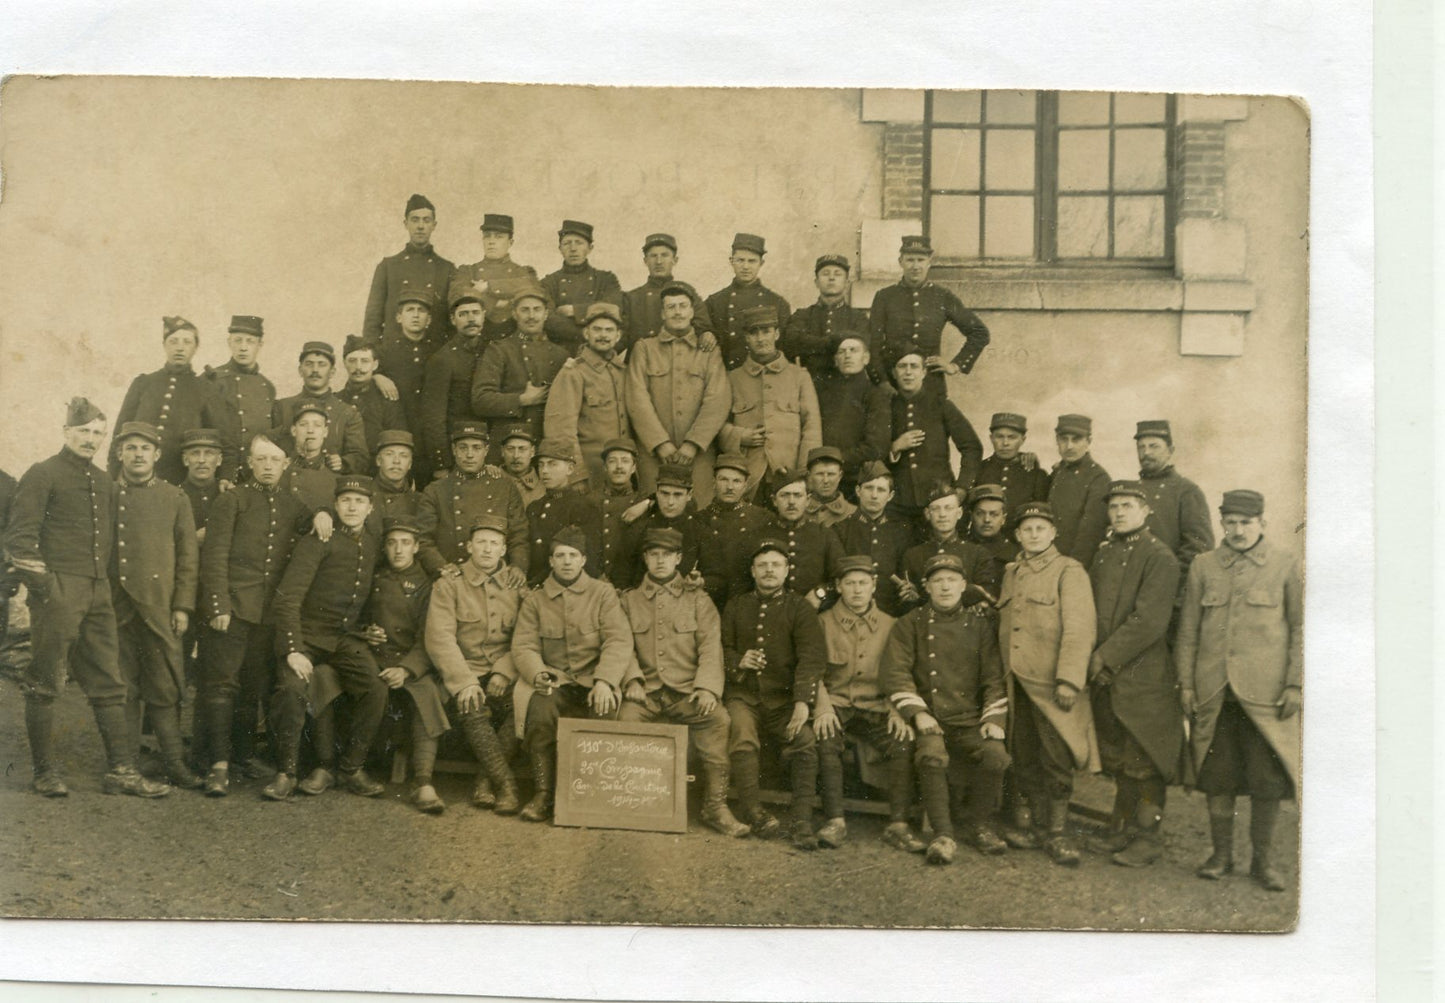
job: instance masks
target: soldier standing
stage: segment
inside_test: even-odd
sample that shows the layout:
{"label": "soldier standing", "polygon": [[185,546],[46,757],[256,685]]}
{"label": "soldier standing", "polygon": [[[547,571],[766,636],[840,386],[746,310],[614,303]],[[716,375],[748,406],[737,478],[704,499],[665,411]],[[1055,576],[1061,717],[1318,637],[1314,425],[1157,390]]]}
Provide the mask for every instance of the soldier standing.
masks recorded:
{"label": "soldier standing", "polygon": [[585,569],[592,578],[602,578],[602,530],[600,509],[589,496],[572,488],[572,478],[576,465],[572,445],[564,439],[542,439],[537,451],[537,472],[545,494],[527,507],[530,548],[530,584],[535,587],[546,577],[552,540],[563,528],[576,529],[585,538]]}
{"label": "soldier standing", "polygon": [[538,438],[529,430],[518,423],[505,427],[501,436],[501,458],[500,467],[505,477],[517,487],[525,506],[540,497],[545,490],[540,483],[535,467],[535,452]]}
{"label": "soldier standing", "polygon": [[622,299],[621,285],[613,272],[596,269],[587,259],[593,248],[593,228],[591,224],[574,220],[564,220],[558,233],[562,267],[542,278],[541,285],[554,305],[552,313],[546,320],[546,331],[551,340],[573,354],[582,341],[584,319],[593,303],[607,302],[620,310]]}
{"label": "soldier standing", "polygon": [[965,542],[981,547],[988,555],[987,561],[981,564],[977,572],[980,585],[992,595],[998,596],[1007,564],[1017,557],[1018,547],[1006,531],[1005,492],[1000,484],[978,484],[969,490],[966,501],[967,531],[962,535]]}
{"label": "soldier standing", "polygon": [[32,790],[50,798],[69,794],[59,767],[53,760],[54,703],[63,691],[68,671],[85,692],[104,743],[108,767],[102,783],[103,791],[156,798],[169,793],[169,785],[149,781],[136,770],[138,751],[126,718],[127,685],[119,666],[117,625],[108,576],[115,538],[112,512],[117,486],[92,461],[105,439],[106,420],[101,410],[79,396],[69,403],[63,430],[64,445],[56,455],[31,466],[19,481],[4,538],[5,552],[26,585],[32,625],[32,659],[22,684],[25,700],[26,731],[33,764]]}
{"label": "soldier standing", "polygon": [[410,430],[404,409],[398,400],[387,397],[378,386],[376,380],[379,352],[376,343],[348,335],[343,347],[343,362],[349,378],[337,395],[343,401],[355,408],[362,420],[364,437],[369,457],[374,457],[381,433],[390,430]]}
{"label": "soldier standing", "polygon": [[534,268],[511,261],[510,251],[514,241],[514,218],[505,214],[486,213],[480,227],[483,245],[483,258],[479,261],[459,268],[454,280],[478,296],[483,308],[482,326],[488,343],[505,337],[515,330],[512,308],[514,294],[522,288],[537,284],[538,277]]}
{"label": "soldier standing", "polygon": [[1183,711],[1191,719],[1190,752],[1198,772],[1197,787],[1207,795],[1213,852],[1197,875],[1218,881],[1233,870],[1234,799],[1242,793],[1251,796],[1251,878],[1268,891],[1284,891],[1286,882],[1271,858],[1280,801],[1299,793],[1303,653],[1303,582],[1297,558],[1264,538],[1264,497],[1253,489],[1226,491],[1220,509],[1224,544],[1191,562],[1176,649]]}
{"label": "soldier standing", "polygon": [[900,598],[906,603],[918,604],[924,601],[923,579],[927,563],[938,554],[951,553],[959,557],[967,580],[963,602],[967,607],[982,602],[992,605],[998,601],[998,582],[992,579],[992,563],[988,552],[982,547],[965,539],[958,529],[964,511],[957,489],[947,481],[939,481],[928,494],[924,515],[928,527],[925,540],[909,548],[904,554],[902,562],[904,583],[900,590]]}
{"label": "soldier standing", "polygon": [[[928,280],[934,252],[926,236],[904,236],[900,249],[899,262],[903,275],[897,284],[883,288],[875,295],[869,314],[873,342],[872,353],[885,372],[893,369],[899,359],[910,353],[918,353],[926,368],[928,386],[941,397],[946,397],[946,376],[969,373],[989,342],[989,330],[974,313],[966,308],[953,292]],[[951,360],[942,358],[941,350],[943,327],[950,322],[963,336],[964,344]]]}
{"label": "soldier standing", "polygon": [[870,361],[866,336],[856,331],[845,331],[835,336],[833,355],[833,367],[813,377],[819,403],[823,445],[838,449],[843,457],[843,475],[842,490],[851,497],[857,482],[858,470],[865,462],[885,459],[889,454],[892,386],[886,383],[875,383],[867,371]]}
{"label": "soldier standing", "polygon": [[221,429],[228,459],[220,474],[222,482],[227,485],[240,483],[246,472],[246,451],[254,437],[269,430],[276,397],[275,386],[260,372],[257,359],[263,343],[264,329],[262,318],[248,315],[234,315],[229,324],[227,342],[230,359],[219,367],[206,369],[205,376],[216,388],[223,414]]}
{"label": "soldier standing", "polygon": [[[517,333],[487,347],[480,357],[473,378],[471,403],[474,414],[486,419],[494,437],[499,438],[502,429],[519,423],[539,439],[543,434],[545,407],[552,383],[569,356],[569,350],[549,340],[544,327],[551,304],[544,289],[538,285],[519,290],[513,299],[513,312],[517,322]],[[488,462],[495,463],[500,457],[500,444],[488,455]]]}
{"label": "soldier standing", "polygon": [[1140,467],[1140,486],[1144,492],[1149,513],[1147,526],[1152,535],[1169,547],[1180,565],[1180,579],[1169,634],[1171,645],[1175,634],[1189,567],[1195,557],[1214,548],[1213,528],[1204,494],[1195,483],[1179,475],[1173,465],[1174,445],[1168,420],[1146,420],[1137,423],[1135,438]]}
{"label": "soldier standing", "polygon": [[806,462],[808,496],[807,501],[807,518],[825,527],[833,526],[852,515],[857,508],[842,495],[841,488],[844,467],[842,454],[837,448],[825,445],[810,450],[807,455]]}
{"label": "soldier standing", "polygon": [[1088,567],[1107,530],[1108,520],[1105,499],[1111,480],[1109,475],[1089,454],[1092,435],[1092,419],[1082,415],[1061,415],[1055,428],[1060,460],[1052,470],[1048,500],[1056,518],[1058,551]]}
{"label": "soldier standing", "polygon": [[729,285],[706,298],[705,303],[707,314],[720,347],[726,368],[730,370],[742,364],[747,355],[745,340],[744,313],[755,308],[771,308],[774,318],[789,318],[792,310],[786,299],[764,286],[759,278],[766,251],[764,238],[755,234],[737,233],[733,239],[729,261],[735,277]]}
{"label": "soldier standing", "polygon": [[1145,527],[1149,514],[1144,488],[1138,482],[1122,481],[1111,484],[1106,502],[1112,533],[1100,546],[1090,567],[1097,619],[1097,644],[1090,660],[1090,695],[1104,772],[1114,777],[1117,792],[1108,834],[1094,848],[1111,853],[1114,863],[1135,867],[1152,865],[1162,854],[1161,829],[1167,784],[1175,780],[1184,741],[1183,719],[1179,709],[1176,673],[1170,661],[1166,637],[1179,579],[1177,563],[1170,549]]}
{"label": "soldier standing", "polygon": [[[398,254],[382,259],[375,269],[362,324],[362,337],[374,343],[397,336],[400,330],[398,313],[405,295],[423,291],[434,296],[443,295],[455,269],[452,263],[436,254],[431,243],[431,237],[437,223],[435,207],[424,195],[413,193],[405,204],[404,223],[409,241]],[[446,339],[445,318],[437,317],[434,324],[429,316],[429,330],[435,332],[438,342]]]}
{"label": "soldier standing", "polygon": [[747,462],[741,455],[725,453],[717,458],[714,472],[715,496],[698,514],[701,541],[697,569],[704,580],[706,590],[716,606],[722,611],[731,597],[747,591],[752,587],[751,569],[752,549],[766,535],[776,535],[775,518],[772,512],[746,500]]}
{"label": "soldier standing", "polygon": [[330,386],[335,366],[335,354],[331,344],[319,341],[305,342],[299,357],[298,368],[303,384],[302,393],[278,400],[273,408],[272,427],[279,433],[291,427],[302,404],[322,407],[327,417],[327,432],[323,447],[328,468],[335,473],[364,473],[369,469],[371,453],[368,448],[363,420],[357,409],[336,395]]}
{"label": "soldier standing", "polygon": [[868,327],[867,312],[851,307],[848,302],[850,259],[844,254],[825,254],[815,261],[815,285],[819,291],[819,298],[814,304],[794,312],[787,320],[784,333],[779,342],[779,348],[789,360],[803,367],[816,382],[833,368],[836,339],[846,332],[866,331]]}
{"label": "soldier standing", "polygon": [[885,614],[897,618],[913,605],[900,600],[904,554],[914,541],[913,529],[887,511],[893,496],[893,475],[880,460],[865,462],[859,472],[857,489],[858,511],[833,527],[846,555],[868,554],[877,569],[877,587],[874,600]]}
{"label": "soldier standing", "polygon": [[703,301],[693,286],[675,279],[673,274],[678,257],[678,247],[674,236],[664,233],[652,233],[645,238],[642,251],[648,277],[643,285],[624,293],[622,301],[623,335],[621,350],[626,351],[639,339],[656,335],[662,327],[662,290],[672,284],[688,291],[694,308],[694,326],[700,333],[712,330]]}
{"label": "soldier standing", "polygon": [[[623,589],[639,584],[646,573],[644,548],[647,533],[656,529],[669,529],[677,532],[681,540],[681,558],[677,569],[686,578],[697,569],[704,539],[701,516],[692,505],[691,470],[675,464],[664,464],[659,469],[657,487],[649,510],[644,510],[637,519],[623,529],[623,553],[618,562],[614,583]],[[701,575],[690,581],[701,581]]]}
{"label": "soldier standing", "polygon": [[[444,288],[434,294],[431,290],[407,291],[399,295],[396,319],[399,330],[393,334],[384,334],[378,344],[376,372],[394,385],[404,416],[402,423],[394,427],[407,429],[417,437],[421,434],[425,409],[424,384],[426,367],[431,357],[446,341],[440,325],[432,331],[430,321],[437,308],[439,295],[445,292]],[[431,478],[430,464],[425,456],[418,456],[413,472],[419,484],[425,485]]]}
{"label": "soldier standing", "polygon": [[1002,412],[993,414],[990,421],[989,436],[994,452],[982,460],[972,483],[999,486],[1003,495],[1003,512],[1008,513],[1027,503],[1048,500],[1050,481],[1048,472],[1040,469],[1033,454],[1021,451],[1027,434],[1027,422],[1025,416],[1015,413]]}
{"label": "soldier standing", "polygon": [[[939,481],[946,481],[963,490],[972,483],[982,456],[982,445],[972,426],[953,403],[940,393],[925,384],[925,362],[921,353],[909,351],[898,358],[892,368],[898,393],[891,399],[889,463],[894,472],[897,493],[893,503],[899,516],[915,522],[928,502],[925,496]],[[950,441],[959,452],[959,468],[955,475],[949,448]]]}
{"label": "soldier standing", "polygon": [[779,470],[764,486],[764,493],[771,501],[777,517],[772,531],[786,545],[789,568],[785,583],[787,589],[805,598],[814,609],[818,609],[831,595],[839,564],[844,556],[840,540],[831,530],[808,518],[807,507],[807,477],[802,470]]}
{"label": "soldier standing", "polygon": [[[590,488],[587,494],[600,511],[602,531],[602,560],[603,576],[619,589],[628,587],[635,580],[632,539],[633,529],[654,505],[652,498],[643,495],[636,486],[636,446],[631,439],[618,438],[605,443],[601,451],[604,478]],[[691,472],[684,469],[686,497],[691,500]]]}
{"label": "soldier standing", "polygon": [[392,430],[379,434],[375,457],[376,476],[374,480],[374,508],[380,519],[403,517],[414,518],[420,509],[420,494],[414,487],[411,472],[416,443],[412,434],[406,431]]}
{"label": "soldier standing", "polygon": [[421,447],[434,475],[451,468],[452,458],[449,433],[456,425],[474,420],[472,401],[473,378],[478,359],[489,340],[483,330],[485,308],[483,297],[472,284],[459,277],[449,289],[448,300],[455,335],[427,361],[423,385],[423,419],[421,429]]}
{"label": "soldier standing", "polygon": [[[178,485],[187,477],[182,460],[181,438],[186,430],[201,426],[219,427],[227,420],[214,386],[193,371],[192,360],[198,347],[198,334],[194,324],[180,317],[164,317],[163,322],[163,346],[166,362],[162,369],[138,376],[132,381],[117,416],[117,427],[136,421],[153,425],[161,437],[160,459],[156,474],[171,484]],[[113,447],[108,470],[116,477],[120,470],[119,460]]]}
{"label": "soldier standing", "polygon": [[663,722],[687,726],[693,747],[703,765],[703,823],[728,837],[746,837],[751,830],[734,817],[726,804],[729,782],[728,741],[730,718],[720,702],[725,682],[719,616],[711,601],[700,590],[688,588],[679,567],[683,552],[683,536],[676,529],[648,528],[643,539],[643,561],[648,571],[639,585],[620,594],[620,601],[633,633],[633,654],[637,676],[627,682],[618,720],[634,722]]}
{"label": "soldier standing", "polygon": [[162,442],[158,428],[145,422],[130,422],[121,427],[114,444],[121,461],[121,477],[117,480],[115,546],[112,552],[111,582],[117,621],[121,671],[127,686],[127,716],[133,744],[140,747],[143,705],[156,735],[169,781],[178,788],[199,788],[203,781],[187,767],[179,712],[186,685],[182,641],[196,607],[199,547],[189,501],[184,492],[155,476]]}
{"label": "soldier standing", "polygon": [[692,466],[694,499],[703,506],[712,498],[713,444],[731,412],[732,392],[720,353],[703,348],[694,325],[691,296],[686,288],[675,284],[662,289],[663,328],[656,338],[643,338],[629,351],[626,390],[627,411],[641,449],[638,457],[639,487],[649,493],[655,488],[658,463],[678,463]]}
{"label": "soldier standing", "polygon": [[556,374],[544,409],[544,434],[549,438],[560,438],[571,442],[583,461],[575,476],[578,483],[589,483],[596,488],[606,481],[602,450],[607,441],[631,438],[625,393],[626,373],[625,355],[618,350],[622,319],[617,306],[603,302],[590,305],[584,319],[583,334],[585,342],[576,357],[567,361]]}

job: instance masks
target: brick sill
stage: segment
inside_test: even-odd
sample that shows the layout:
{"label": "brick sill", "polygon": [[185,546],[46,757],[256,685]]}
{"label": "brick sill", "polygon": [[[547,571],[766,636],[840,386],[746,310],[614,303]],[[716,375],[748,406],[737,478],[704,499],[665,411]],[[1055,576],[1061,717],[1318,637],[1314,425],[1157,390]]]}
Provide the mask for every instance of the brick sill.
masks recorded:
{"label": "brick sill", "polygon": [[[1098,269],[1082,275],[1077,271],[1066,274],[990,269],[937,268],[930,274],[933,280],[955,291],[970,309],[984,311],[1171,312],[1209,312],[1248,313],[1255,307],[1254,286],[1249,281],[1185,279],[1155,270]],[[867,287],[867,302],[876,289],[897,281],[896,273],[885,276],[865,275],[857,285]],[[855,302],[862,298],[857,294],[866,290],[855,288]]]}

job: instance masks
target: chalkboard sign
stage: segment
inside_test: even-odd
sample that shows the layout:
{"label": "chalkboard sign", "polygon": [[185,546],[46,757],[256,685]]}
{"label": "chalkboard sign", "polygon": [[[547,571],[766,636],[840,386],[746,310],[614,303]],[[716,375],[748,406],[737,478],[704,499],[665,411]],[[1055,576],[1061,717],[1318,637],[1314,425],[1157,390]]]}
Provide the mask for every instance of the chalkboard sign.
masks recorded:
{"label": "chalkboard sign", "polygon": [[688,729],[682,725],[633,723],[561,718],[558,723],[556,800],[554,818],[557,825],[677,832],[687,831],[687,771]]}

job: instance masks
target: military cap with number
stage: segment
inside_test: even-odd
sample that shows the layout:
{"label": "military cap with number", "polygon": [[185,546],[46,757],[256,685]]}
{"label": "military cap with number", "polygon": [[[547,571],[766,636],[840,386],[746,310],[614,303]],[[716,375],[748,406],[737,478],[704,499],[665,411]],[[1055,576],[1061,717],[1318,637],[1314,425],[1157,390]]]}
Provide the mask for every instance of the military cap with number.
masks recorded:
{"label": "military cap with number", "polygon": [[397,299],[397,307],[410,302],[420,303],[430,311],[436,304],[436,295],[430,290],[422,288],[410,288],[402,291]]}
{"label": "military cap with number", "polygon": [[762,255],[766,254],[764,237],[753,234],[740,232],[735,234],[731,247],[733,251],[742,250]]}
{"label": "military cap with number", "polygon": [[151,423],[136,421],[122,423],[115,437],[115,442],[118,444],[127,439],[135,437],[144,439],[159,447],[161,443],[160,433],[156,426]]}
{"label": "military cap with number", "polygon": [[293,414],[292,421],[293,426],[304,414],[318,414],[329,424],[330,415],[324,406],[313,401],[303,401],[297,405]]}
{"label": "military cap with number", "polygon": [[579,236],[591,243],[593,239],[593,225],[584,222],[564,219],[558,231],[558,239],[570,234]]}
{"label": "military cap with number", "polygon": [[486,513],[476,517],[470,528],[469,535],[473,535],[481,531],[492,531],[506,538],[508,530],[508,523],[506,518],[497,514]]}
{"label": "military cap with number", "polygon": [[846,255],[838,254],[826,254],[817,258],[815,264],[815,276],[823,267],[833,266],[840,267],[846,272],[851,272],[851,263],[849,259]]}
{"label": "military cap with number", "polygon": [[590,325],[593,321],[602,318],[609,319],[620,326],[622,318],[620,308],[614,304],[606,302],[594,302],[588,306],[584,319],[584,326]]}
{"label": "military cap with number", "polygon": [[805,465],[806,469],[811,470],[814,464],[821,462],[832,462],[843,465],[843,457],[841,451],[835,447],[826,445],[814,448],[808,452]]}
{"label": "military cap with number", "polygon": [[163,321],[163,340],[179,330],[189,330],[193,333],[198,334],[198,330],[194,324],[183,317],[177,316],[164,316]]}
{"label": "military cap with number", "polygon": [[258,338],[264,338],[263,325],[263,319],[257,316],[245,315],[233,315],[228,329],[228,333],[238,333],[252,335]]}
{"label": "military cap with number", "polygon": [[863,572],[872,575],[876,575],[878,570],[877,565],[873,558],[867,555],[850,555],[843,558],[838,562],[836,578],[840,579],[845,575],[852,572]]}
{"label": "military cap with number", "polygon": [[1236,514],[1253,517],[1260,516],[1264,513],[1264,496],[1259,492],[1248,489],[1235,489],[1224,492],[1223,501],[1219,508],[1221,515]]}
{"label": "military cap with number", "polygon": [[623,438],[614,438],[605,442],[600,453],[601,458],[605,460],[610,453],[620,450],[628,452],[635,458],[638,454],[638,447],[631,439]]}
{"label": "military cap with number", "polygon": [[666,246],[676,253],[678,249],[677,241],[672,235],[665,233],[654,233],[648,235],[645,239],[642,248],[644,254],[654,246]]}
{"label": "military cap with number", "polygon": [[1088,416],[1077,414],[1066,414],[1059,417],[1055,429],[1056,434],[1072,434],[1088,436],[1092,436],[1092,419]]}
{"label": "military cap with number", "polygon": [[355,475],[350,475],[338,478],[333,494],[338,497],[343,494],[348,493],[360,494],[370,498],[373,494],[373,482],[370,477]]}
{"label": "military cap with number", "polygon": [[1136,497],[1147,503],[1148,496],[1140,482],[1136,480],[1119,480],[1111,482],[1105,497],[1105,502],[1116,496],[1131,496]]}
{"label": "military cap with number", "polygon": [[806,471],[802,468],[791,469],[785,468],[773,471],[768,477],[766,485],[766,493],[768,497],[774,496],[781,490],[794,484],[801,483],[806,483]]}
{"label": "military cap with number", "polygon": [[102,411],[86,398],[77,396],[71,399],[67,406],[65,425],[73,427],[88,424],[94,420],[105,420],[105,415]]}
{"label": "military cap with number", "polygon": [[679,553],[683,550],[683,537],[681,532],[675,529],[663,527],[652,527],[647,529],[644,535],[643,550],[662,549]]}
{"label": "military cap with number", "polygon": [[670,486],[690,489],[693,484],[691,467],[682,464],[664,463],[659,465],[656,480],[658,486]]}
{"label": "military cap with number", "polygon": [[537,443],[537,437],[527,426],[520,424],[512,424],[504,427],[498,441],[504,444],[512,439],[522,439],[534,445]]}
{"label": "military cap with number", "polygon": [[514,221],[512,216],[504,214],[486,213],[479,230],[486,232],[504,233],[510,236],[514,234]]}
{"label": "military cap with number", "polygon": [[481,304],[485,301],[473,282],[459,274],[451,283],[448,290],[448,310],[453,310],[462,303],[471,302]]}
{"label": "military cap with number", "polygon": [[384,536],[388,536],[394,532],[407,532],[418,538],[421,534],[421,528],[418,521],[412,516],[400,515],[402,516],[386,517],[383,522]]}
{"label": "military cap with number", "polygon": [[927,581],[936,574],[943,571],[952,571],[966,577],[966,570],[962,558],[956,554],[950,552],[937,554],[929,558],[923,568],[923,580]]}
{"label": "military cap with number", "polygon": [[1022,434],[1027,434],[1027,421],[1024,415],[1008,412],[999,412],[992,415],[989,427],[990,431],[999,428],[1010,428]]}
{"label": "military cap with number", "polygon": [[585,554],[588,548],[588,541],[586,535],[582,529],[575,525],[568,525],[556,533],[552,539],[549,552],[554,552],[558,547],[565,546],[575,549]]}
{"label": "military cap with number", "polygon": [[1172,435],[1169,420],[1144,420],[1137,422],[1135,436],[1136,440],[1147,437],[1157,437],[1172,445]]}
{"label": "military cap with number", "polygon": [[553,304],[550,296],[540,284],[532,282],[524,286],[514,293],[512,301],[514,307],[526,299],[536,299],[540,301],[550,310]]}
{"label": "military cap with number", "polygon": [[1040,518],[1045,519],[1053,523],[1057,522],[1054,512],[1050,503],[1041,501],[1027,503],[1016,508],[1013,514],[1012,521],[1016,526],[1028,518]]}
{"label": "military cap with number", "polygon": [[549,458],[576,463],[576,453],[574,445],[569,439],[555,437],[544,437],[537,446],[536,455],[537,459]]}
{"label": "military cap with number", "polygon": [[414,437],[409,431],[392,429],[394,430],[385,430],[380,433],[377,440],[376,452],[379,453],[382,449],[392,446],[403,446],[415,452],[415,442]]}
{"label": "military cap with number", "polygon": [[928,237],[920,235],[907,235],[902,238],[899,254],[926,254],[930,255],[934,252]]}
{"label": "military cap with number", "polygon": [[716,458],[713,465],[715,471],[729,469],[739,472],[747,476],[750,472],[746,457],[739,453],[723,453]]}
{"label": "military cap with number", "polygon": [[929,505],[938,500],[949,497],[959,500],[959,490],[955,485],[945,480],[939,480],[930,484],[925,494],[925,506]]}
{"label": "military cap with number", "polygon": [[209,448],[222,449],[223,446],[219,430],[208,428],[197,428],[184,431],[181,440],[181,447],[182,451],[193,448]]}
{"label": "military cap with number", "polygon": [[770,327],[776,328],[779,324],[778,312],[774,306],[758,306],[743,310],[740,314],[740,326],[745,331],[750,331],[761,328]]}
{"label": "military cap with number", "polygon": [[376,342],[368,338],[356,335],[348,335],[345,340],[342,353],[343,360],[354,352],[364,350],[369,350],[376,354],[378,350]]}
{"label": "military cap with number", "polygon": [[966,500],[968,508],[972,509],[977,503],[987,500],[995,500],[1006,503],[1006,495],[1002,486],[995,484],[975,485],[968,491]]}
{"label": "military cap with number", "polygon": [[774,537],[766,537],[759,540],[753,547],[749,555],[750,559],[754,559],[761,554],[767,552],[778,552],[788,559],[789,555],[786,543]]}
{"label": "military cap with number", "polygon": [[886,464],[879,460],[870,460],[861,465],[857,477],[857,483],[861,485],[878,478],[886,478],[893,482],[893,474]]}
{"label": "military cap with number", "polygon": [[404,215],[408,216],[413,212],[422,209],[429,210],[435,213],[435,207],[431,201],[425,196],[418,193],[413,193],[407,201]]}
{"label": "military cap with number", "polygon": [[452,426],[449,440],[454,443],[463,439],[478,439],[486,442],[489,438],[486,426],[475,422],[460,422]]}
{"label": "military cap with number", "polygon": [[324,356],[334,364],[336,359],[334,347],[325,341],[306,341],[298,356],[298,361],[304,361],[309,355],[318,354]]}

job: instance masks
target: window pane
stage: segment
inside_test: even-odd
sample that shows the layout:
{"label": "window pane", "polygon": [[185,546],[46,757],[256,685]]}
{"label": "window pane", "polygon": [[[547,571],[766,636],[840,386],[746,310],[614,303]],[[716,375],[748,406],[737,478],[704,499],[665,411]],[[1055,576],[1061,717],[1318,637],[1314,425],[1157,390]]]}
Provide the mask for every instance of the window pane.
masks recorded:
{"label": "window pane", "polygon": [[934,92],[933,103],[933,118],[934,122],[967,123],[974,124],[980,121],[981,91],[955,91],[939,90]]}
{"label": "window pane", "polygon": [[1031,258],[1034,254],[1034,197],[999,197],[993,196],[985,199],[985,256],[991,258]]}
{"label": "window pane", "polygon": [[1066,258],[1108,257],[1108,198],[1104,196],[1091,197],[1059,197],[1058,204],[1057,250],[1059,257]]}
{"label": "window pane", "polygon": [[1136,94],[1120,93],[1115,95],[1115,123],[1163,123],[1166,118],[1166,109],[1165,94]]}
{"label": "window pane", "polygon": [[1136,197],[1117,197],[1115,208],[1115,257],[1128,258],[1162,257],[1165,252],[1165,200],[1159,196]]}
{"label": "window pane", "polygon": [[1033,191],[1035,187],[1035,129],[991,129],[987,131],[984,161],[985,187],[990,190],[1014,190]]}
{"label": "window pane", "polygon": [[1156,190],[1166,187],[1165,129],[1119,129],[1115,135],[1114,189],[1121,191]]}
{"label": "window pane", "polygon": [[987,96],[986,109],[986,121],[991,124],[1031,124],[1035,121],[1036,111],[1036,92],[1031,90],[1027,91],[1009,91],[991,90],[986,92]]}
{"label": "window pane", "polygon": [[1109,94],[1105,92],[1061,92],[1058,97],[1058,122],[1063,125],[1107,125],[1109,121]]}
{"label": "window pane", "polygon": [[1109,130],[1105,129],[1095,130],[1061,130],[1058,143],[1058,182],[1060,191],[1094,190],[1103,191],[1108,189]]}
{"label": "window pane", "polygon": [[952,189],[975,190],[979,189],[980,145],[980,132],[973,129],[935,129],[931,131],[930,189]]}
{"label": "window pane", "polygon": [[930,205],[930,240],[937,254],[942,257],[961,258],[977,258],[979,253],[979,198],[975,196],[933,196]]}

